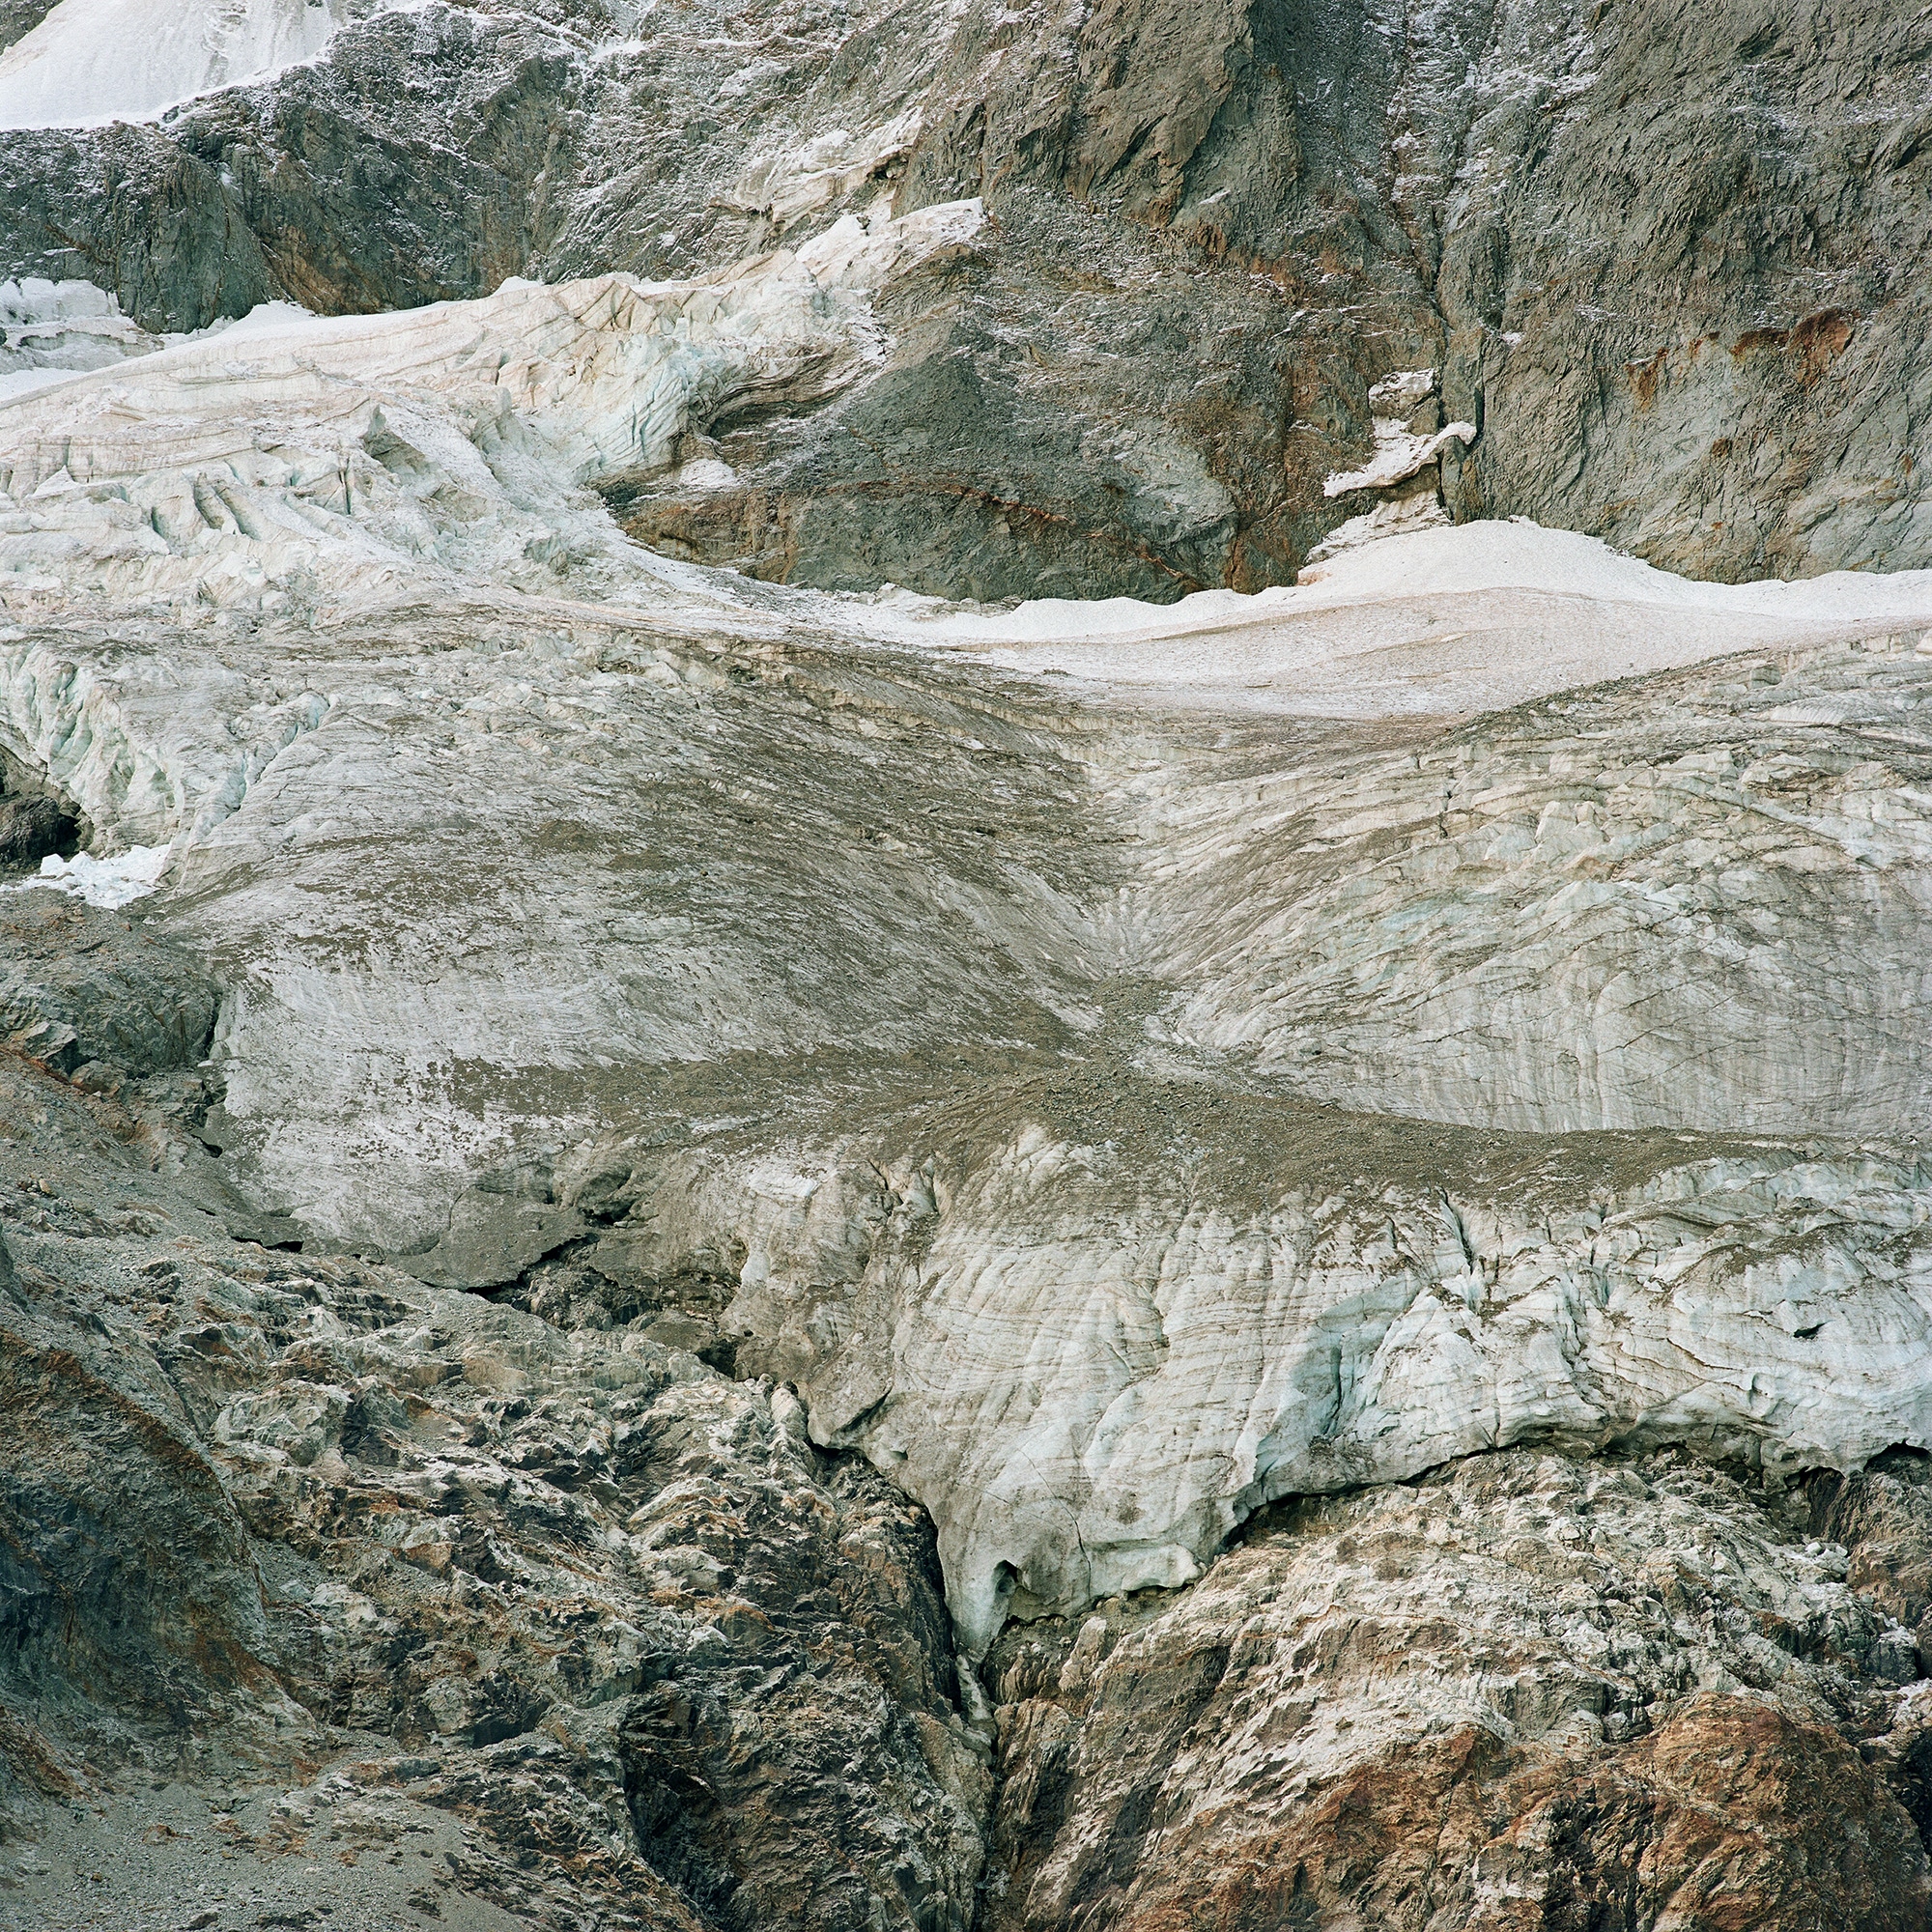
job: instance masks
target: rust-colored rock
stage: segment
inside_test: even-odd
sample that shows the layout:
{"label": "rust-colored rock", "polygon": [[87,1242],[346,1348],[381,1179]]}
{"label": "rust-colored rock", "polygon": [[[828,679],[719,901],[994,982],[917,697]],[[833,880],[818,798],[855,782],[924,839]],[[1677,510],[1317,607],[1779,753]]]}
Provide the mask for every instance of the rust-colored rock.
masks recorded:
{"label": "rust-colored rock", "polygon": [[[1002,1702],[992,1927],[1151,1932],[1318,1927],[1380,1932],[1647,1932],[1662,1926],[1730,1932],[1922,1927],[1932,1895],[1924,1851],[1908,1804],[1920,1735],[1870,1670],[1878,1618],[1805,1550],[1804,1508],[1672,1459],[1592,1472],[1516,1453],[1464,1465],[1414,1489],[1330,1504],[1261,1532],[1179,1601],[1117,1602],[1081,1623],[1007,1632],[988,1662],[988,1685]],[[1897,1743],[1865,1754],[1862,1732],[1890,1726]]]}

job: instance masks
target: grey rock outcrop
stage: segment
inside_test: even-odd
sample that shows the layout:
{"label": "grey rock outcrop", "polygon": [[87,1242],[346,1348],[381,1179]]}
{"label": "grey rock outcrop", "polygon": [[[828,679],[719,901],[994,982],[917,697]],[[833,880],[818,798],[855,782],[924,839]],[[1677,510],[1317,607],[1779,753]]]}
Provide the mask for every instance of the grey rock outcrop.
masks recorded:
{"label": "grey rock outcrop", "polygon": [[76,821],[53,799],[43,796],[0,798],[0,867],[23,867],[37,865],[43,859],[75,843]]}
{"label": "grey rock outcrop", "polygon": [[[1395,1931],[1496,1925],[1845,1924],[1904,1929],[1922,1923],[1932,1885],[1921,1841],[1920,1720],[1892,1687],[1886,1609],[1846,1581],[1847,1547],[1816,1536],[1811,1497],[1745,1485],[1673,1456],[1588,1466],[1514,1452],[1460,1463],[1414,1486],[1301,1509],[1254,1530],[1201,1585],[1177,1601],[1118,1599],[1080,1621],[1011,1630],[988,1663],[1004,1776],[993,1827],[988,1927],[1368,1924]],[[1922,1495],[1922,1459],[1899,1459],[1902,1469],[1861,1488]],[[1889,1713],[1883,1739],[1861,1744],[1844,1719],[1857,1708]]]}
{"label": "grey rock outcrop", "polygon": [[63,1062],[56,1070],[74,1073],[89,1063],[139,1078],[192,1064],[203,1056],[213,1037],[217,1008],[217,993],[184,950],[124,917],[44,890],[0,896],[0,1037],[14,1036],[20,1050],[39,1060],[38,1039],[60,1040]]}

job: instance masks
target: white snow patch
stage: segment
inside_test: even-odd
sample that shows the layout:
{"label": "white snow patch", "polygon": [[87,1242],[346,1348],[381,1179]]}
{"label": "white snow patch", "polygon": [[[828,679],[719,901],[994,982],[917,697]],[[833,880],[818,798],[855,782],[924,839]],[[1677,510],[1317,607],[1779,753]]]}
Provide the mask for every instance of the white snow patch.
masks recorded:
{"label": "white snow patch", "polygon": [[[1424,528],[1447,526],[1452,523],[1435,491],[1425,490],[1405,497],[1384,498],[1373,510],[1349,519],[1330,532],[1308,554],[1308,566],[1319,565],[1342,552]],[[1303,568],[1303,581],[1310,581],[1309,569]]]}
{"label": "white snow patch", "polygon": [[1477,437],[1476,425],[1466,422],[1453,422],[1432,437],[1410,433],[1400,420],[1378,417],[1373,419],[1377,451],[1367,466],[1355,471],[1331,473],[1324,481],[1324,496],[1334,497],[1361,489],[1389,487],[1412,476],[1453,442],[1469,443]]}
{"label": "white snow patch", "polygon": [[63,0],[38,25],[0,57],[0,128],[72,128],[151,117],[171,106],[219,88],[266,80],[322,53],[346,16],[346,0]]}
{"label": "white snow patch", "polygon": [[1350,549],[1331,561],[1303,569],[1298,583],[1249,593],[1205,590],[1165,606],[1126,597],[1100,600],[1031,599],[1009,610],[966,610],[899,590],[877,604],[896,618],[930,606],[934,614],[914,621],[921,638],[963,643],[1078,642],[1093,643],[1179,636],[1203,629],[1269,622],[1287,612],[1332,610],[1428,594],[1522,590],[1722,613],[1902,621],[1932,609],[1932,570],[1887,573],[1840,572],[1795,582],[1710,582],[1682,578],[1612,549],[1600,539],[1515,519],[1428,527]]}
{"label": "white snow patch", "polygon": [[104,861],[82,853],[68,861],[52,855],[43,860],[40,875],[0,886],[0,892],[16,893],[42,887],[54,889],[104,909],[115,910],[155,892],[170,859],[170,846],[136,847]]}
{"label": "white snow patch", "polygon": [[890,162],[909,152],[921,132],[921,112],[910,108],[883,126],[856,134],[842,128],[824,130],[796,149],[768,150],[748,159],[727,198],[732,205],[765,216],[780,230],[803,215],[836,203],[883,173]]}
{"label": "white snow patch", "polygon": [[28,394],[38,389],[74,378],[79,371],[58,368],[27,368],[0,373],[0,402]]}
{"label": "white snow patch", "polygon": [[731,489],[739,483],[738,472],[727,464],[716,458],[700,457],[683,464],[672,473],[669,480],[678,487],[703,491]]}
{"label": "white snow patch", "polygon": [[958,651],[1013,671],[1059,673],[1183,701],[1347,718],[1455,713],[1519,704],[1539,694],[1861,630],[1932,626],[1932,570],[1886,574],[1842,572],[1805,581],[1729,584],[1688,581],[1613,551],[1600,540],[1518,520],[1426,527],[1363,543],[1304,570],[1299,583],[1256,592],[1204,591],[1165,607],[1132,599],[1031,601],[1009,610],[963,610],[901,593],[849,602],[843,620],[867,634],[904,643]]}
{"label": "white snow patch", "polygon": [[1598,538],[1542,526],[1526,517],[1415,533],[1350,553],[1317,571],[1304,571],[1300,585],[1267,596],[1301,598],[1308,588],[1324,604],[1406,595],[1425,587],[1431,591],[1542,590],[1722,613],[1885,621],[1911,617],[1932,604],[1932,569],[1890,573],[1842,571],[1797,581],[1765,580],[1736,584],[1682,578],[1615,550]]}
{"label": "white snow patch", "polygon": [[281,299],[259,304],[239,319],[217,321],[191,334],[170,338],[171,342],[200,341],[219,336],[229,342],[276,333],[319,320],[312,310]]}

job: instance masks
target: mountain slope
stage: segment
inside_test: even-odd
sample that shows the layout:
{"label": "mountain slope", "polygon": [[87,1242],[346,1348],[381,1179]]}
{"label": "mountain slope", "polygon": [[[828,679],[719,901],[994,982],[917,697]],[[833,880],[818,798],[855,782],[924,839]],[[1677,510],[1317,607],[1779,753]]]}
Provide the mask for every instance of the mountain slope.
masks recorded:
{"label": "mountain slope", "polygon": [[1396,370],[1437,370],[1434,387],[1398,409],[1421,431],[1466,421],[1474,438],[1440,458],[1440,491],[1456,516],[1520,514],[1602,535],[1669,568],[1726,578],[1925,563],[1923,304],[1925,28],[1887,7],[1703,10],[1690,32],[1677,10],[1549,0],[1429,9],[1387,5],[1164,7],[811,10],[425,8],[347,24],[321,59],[265,87],[211,96],[154,126],[9,137],[0,262],[10,273],[90,274],[148,327],[194,327],[275,294],[331,312],[484,294],[508,274],[700,273],[820,230],[846,209],[983,198],[988,230],[952,263],[931,263],[881,299],[893,352],[874,381],[824,412],[764,411],[695,421],[691,454],[729,465],[698,490],[666,470],[633,478],[618,501],[631,527],[662,547],[790,582],[996,597],[1040,589],[1160,597],[1287,581],[1326,529],[1382,494],[1323,495],[1323,479],[1360,469],[1374,442],[1372,388]]}

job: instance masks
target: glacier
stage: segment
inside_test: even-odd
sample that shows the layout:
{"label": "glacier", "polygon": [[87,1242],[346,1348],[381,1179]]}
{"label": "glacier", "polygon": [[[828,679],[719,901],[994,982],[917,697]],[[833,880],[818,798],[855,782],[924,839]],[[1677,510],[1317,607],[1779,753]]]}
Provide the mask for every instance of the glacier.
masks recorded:
{"label": "glacier", "polygon": [[748,1370],[798,1388],[815,1441],[860,1449],[932,1512],[961,1641],[980,1651],[1005,1618],[1193,1577],[1237,1522],[1275,1496],[1391,1480],[1510,1442],[1700,1443],[1772,1466],[1840,1465],[1932,1435],[1923,921],[1932,882],[1932,798],[1913,776],[1932,677],[1932,574],[1703,585],[1522,521],[1421,529],[1343,552],[1290,589],[993,609],[787,589],[657,557],[622,537],[592,486],[606,474],[673,462],[694,397],[820,393],[862,379],[881,352],[871,292],[980,219],[972,204],[839,221],[816,242],[698,284],[510,284],[485,301],[335,321],[276,314],[0,403],[0,748],[57,786],[92,827],[94,864],[156,884],[145,914],[216,963],[229,989],[213,1046],[223,1174],[310,1244],[381,1254],[444,1285],[500,1285],[564,1249],[608,1271],[729,1283],[720,1325]]}

